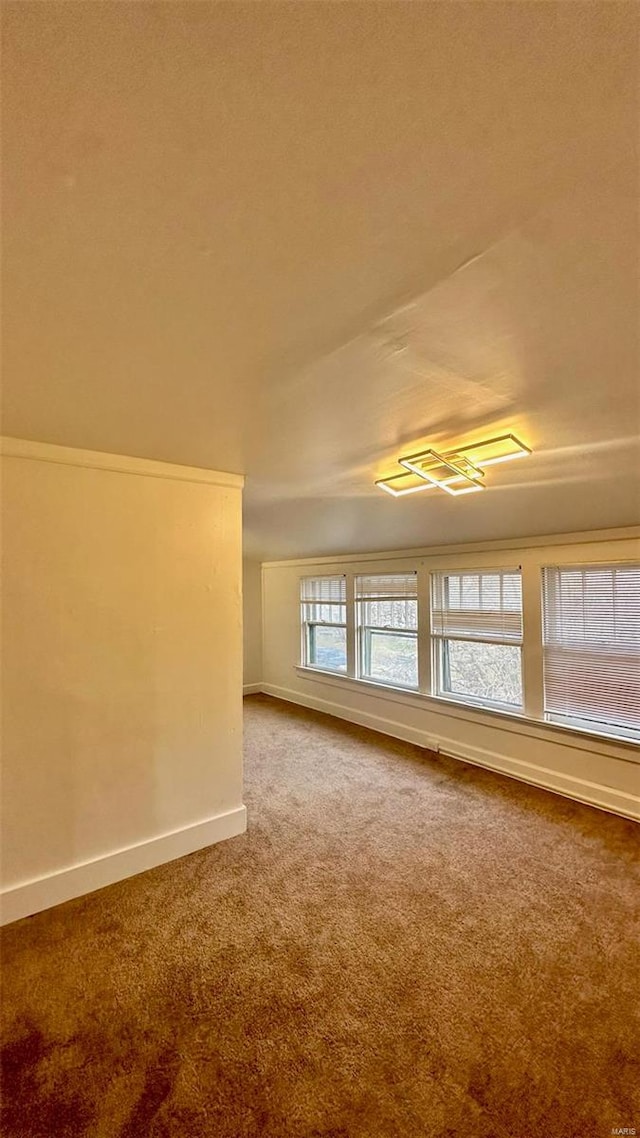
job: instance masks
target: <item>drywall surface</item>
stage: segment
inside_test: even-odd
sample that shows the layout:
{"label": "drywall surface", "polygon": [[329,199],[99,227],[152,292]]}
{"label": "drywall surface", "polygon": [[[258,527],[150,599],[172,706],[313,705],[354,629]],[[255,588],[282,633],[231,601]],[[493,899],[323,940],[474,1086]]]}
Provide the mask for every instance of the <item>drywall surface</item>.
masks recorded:
{"label": "drywall surface", "polygon": [[[510,547],[508,543],[485,543],[476,547],[398,552],[351,560],[347,558],[265,563],[263,569],[263,691],[446,753],[500,771],[640,820],[640,748],[592,737],[532,720],[542,714],[542,688],[535,678],[540,675],[541,633],[540,569],[544,565],[637,559],[640,550],[633,530],[608,535],[571,535]],[[428,607],[429,571],[460,567],[477,568],[522,565],[525,644],[523,651],[527,719],[466,707],[447,700],[390,689],[300,668],[299,580],[302,575],[410,570],[418,571],[419,604]]]}
{"label": "drywall surface", "polygon": [[244,558],[243,563],[243,682],[245,690],[257,690],[262,680],[262,610],[261,587],[261,566],[259,562]]}
{"label": "drywall surface", "polygon": [[[5,440],[3,459],[3,711],[2,888],[9,893],[7,920],[24,913],[30,904],[14,903],[21,890],[40,881],[37,908],[51,903],[42,879],[51,880],[53,901],[69,895],[56,890],[55,878],[84,866],[81,893],[94,886],[87,865],[124,855],[128,868],[99,875],[98,884],[184,852],[213,840],[216,818],[231,818],[236,833],[245,827],[242,795],[241,478],[141,461]],[[128,856],[135,849],[146,850],[143,859]]]}

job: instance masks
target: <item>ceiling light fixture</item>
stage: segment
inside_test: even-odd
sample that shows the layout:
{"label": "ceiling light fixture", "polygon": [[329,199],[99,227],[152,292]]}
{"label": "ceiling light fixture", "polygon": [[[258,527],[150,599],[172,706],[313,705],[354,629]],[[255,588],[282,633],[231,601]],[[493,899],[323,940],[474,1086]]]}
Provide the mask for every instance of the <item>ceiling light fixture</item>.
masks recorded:
{"label": "ceiling light fixture", "polygon": [[401,474],[392,476],[388,478],[377,480],[374,484],[394,497],[403,496],[425,490],[433,489],[433,485],[412,472],[406,472]]}
{"label": "ceiling light fixture", "polygon": [[453,496],[477,492],[485,488],[484,467],[529,455],[533,451],[512,434],[508,433],[441,453],[431,448],[413,454],[402,456],[397,461],[406,469],[405,473],[377,480],[375,484],[393,496],[398,497],[436,487]]}
{"label": "ceiling light fixture", "polygon": [[510,433],[458,448],[457,453],[463,455],[470,455],[476,466],[484,467],[527,456],[532,453],[531,449]]}
{"label": "ceiling light fixture", "polygon": [[[398,463],[451,495],[483,489],[483,472],[464,456],[456,452],[444,456],[430,447],[428,450],[400,458]],[[463,490],[454,489],[452,485],[452,474],[454,479],[468,484]]]}

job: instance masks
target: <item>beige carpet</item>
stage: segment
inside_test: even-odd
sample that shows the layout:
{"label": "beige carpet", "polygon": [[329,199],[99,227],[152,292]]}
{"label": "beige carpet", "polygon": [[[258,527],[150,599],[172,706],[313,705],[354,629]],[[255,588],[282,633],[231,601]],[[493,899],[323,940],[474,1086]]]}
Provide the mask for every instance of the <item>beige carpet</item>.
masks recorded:
{"label": "beige carpet", "polygon": [[640,1127],[638,896],[638,830],[629,822],[314,713],[259,696],[246,700],[246,791],[250,832],[240,837],[8,928],[3,933],[4,1138],[135,1138],[268,1136],[272,1138],[508,1138],[607,1138],[615,1127]]}

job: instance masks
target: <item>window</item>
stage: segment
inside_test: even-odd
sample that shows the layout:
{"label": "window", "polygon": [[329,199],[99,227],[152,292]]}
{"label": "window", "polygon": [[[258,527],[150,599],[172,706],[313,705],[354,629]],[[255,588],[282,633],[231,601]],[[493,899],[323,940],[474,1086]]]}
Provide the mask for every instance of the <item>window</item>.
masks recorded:
{"label": "window", "polygon": [[398,687],[418,688],[417,624],[417,574],[409,573],[355,577],[356,614],[358,637],[358,677]]}
{"label": "window", "polygon": [[636,564],[547,567],[543,571],[544,706],[547,719],[614,733],[640,735],[640,565]]}
{"label": "window", "polygon": [[434,686],[437,694],[458,697],[466,702],[515,709],[522,709],[522,607],[521,574],[519,569],[441,572],[432,575],[432,625]]}
{"label": "window", "polygon": [[344,576],[328,576],[301,579],[302,658],[305,665],[331,671],[346,672],[347,664],[346,635],[346,580]]}
{"label": "window", "polygon": [[[316,576],[300,578],[301,658],[303,666],[350,680],[371,682],[418,695],[443,697],[471,708],[488,708],[512,714],[534,713],[536,720],[616,738],[640,742],[640,562],[542,567],[533,555],[524,568],[507,568],[442,570],[430,573],[431,625],[422,609],[419,627],[417,571]],[[527,645],[523,645],[522,577],[527,573],[531,597],[542,576],[542,623],[527,626]],[[431,668],[423,654],[430,634]],[[429,689],[425,685],[425,666],[431,677]],[[523,653],[528,665],[523,679]]]}

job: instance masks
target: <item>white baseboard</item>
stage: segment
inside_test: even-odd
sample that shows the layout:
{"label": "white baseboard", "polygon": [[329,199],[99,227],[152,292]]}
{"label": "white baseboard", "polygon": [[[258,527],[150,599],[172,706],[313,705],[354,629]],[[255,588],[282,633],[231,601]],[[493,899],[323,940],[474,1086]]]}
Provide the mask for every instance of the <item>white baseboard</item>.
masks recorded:
{"label": "white baseboard", "polygon": [[243,684],[243,695],[253,694],[262,692],[264,686],[260,683],[255,683],[251,684]]}
{"label": "white baseboard", "polygon": [[0,894],[0,924],[4,925],[94,891],[224,840],[244,833],[246,829],[246,806],[241,806],[175,831],[158,836],[134,845],[3,890]]}
{"label": "white baseboard", "polygon": [[287,689],[264,683],[261,689],[264,693],[286,701],[298,704],[371,729],[398,739],[434,751],[438,751],[438,741],[436,737],[398,721],[359,710],[353,710],[338,703],[313,696],[302,695],[291,689]]}
{"label": "white baseboard", "polygon": [[640,797],[602,784],[591,782],[541,766],[482,748],[465,745],[445,736],[436,735],[391,719],[349,708],[337,703],[265,683],[261,690],[266,694],[328,714],[456,759],[476,765],[636,821],[640,821]]}
{"label": "white baseboard", "polygon": [[541,766],[483,749],[470,746],[463,746],[456,742],[443,737],[438,744],[439,753],[494,771],[567,797],[640,822],[640,797],[602,784],[595,783]]}

